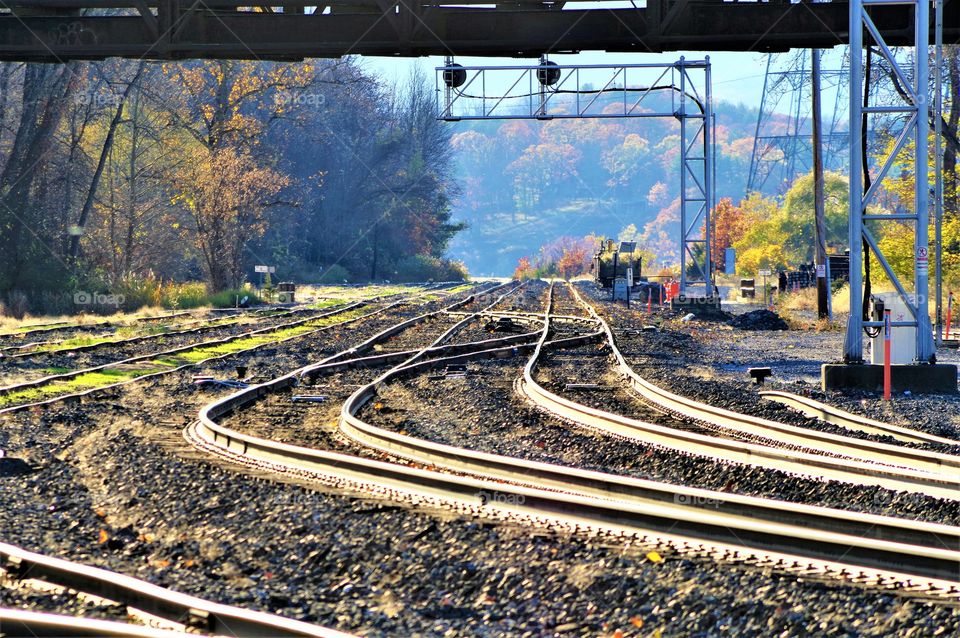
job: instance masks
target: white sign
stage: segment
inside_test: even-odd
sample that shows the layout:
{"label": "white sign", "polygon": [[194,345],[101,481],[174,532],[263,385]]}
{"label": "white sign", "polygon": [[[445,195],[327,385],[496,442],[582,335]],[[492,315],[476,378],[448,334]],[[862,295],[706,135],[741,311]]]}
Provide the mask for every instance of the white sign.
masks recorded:
{"label": "white sign", "polygon": [[825,264],[816,264],[816,274],[817,278],[826,278],[826,268]]}
{"label": "white sign", "polygon": [[918,273],[926,273],[928,270],[928,247],[924,246],[918,246],[916,253],[916,269]]}
{"label": "white sign", "polygon": [[626,272],[627,286],[632,288],[634,284],[634,280],[633,269],[632,267],[627,267]]}
{"label": "white sign", "polygon": [[763,269],[765,270],[761,270],[758,272],[759,276],[765,277],[770,276],[772,275],[772,271],[769,269]]}
{"label": "white sign", "polygon": [[275,273],[275,267],[271,266],[261,265],[255,265],[254,271],[257,273]]}
{"label": "white sign", "polygon": [[626,279],[619,277],[615,279],[613,287],[613,300],[615,301],[620,300],[629,301],[629,290]]}

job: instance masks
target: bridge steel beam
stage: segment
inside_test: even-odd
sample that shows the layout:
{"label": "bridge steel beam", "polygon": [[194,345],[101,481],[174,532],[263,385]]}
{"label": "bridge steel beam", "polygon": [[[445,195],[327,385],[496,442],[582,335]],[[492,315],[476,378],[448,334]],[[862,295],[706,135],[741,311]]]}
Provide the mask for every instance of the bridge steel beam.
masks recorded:
{"label": "bridge steel beam", "polygon": [[[98,59],[114,56],[159,59],[220,58],[295,60],[310,57],[339,57],[350,54],[416,56],[430,55],[534,57],[542,54],[598,50],[617,52],[653,52],[695,50],[775,52],[795,48],[828,48],[848,42],[848,2],[794,3],[785,0],[757,3],[723,2],[719,0],[649,0],[646,7],[634,9],[573,9],[575,1],[556,11],[552,4],[498,5],[496,9],[443,6],[399,0],[336,0],[322,13],[302,13],[305,1],[284,2],[267,12],[249,11],[233,0],[10,0],[0,7],[0,60],[64,61],[70,59]],[[909,6],[889,6],[876,25],[889,45],[906,45],[914,43],[914,18]],[[960,1],[950,0],[944,10],[944,37],[949,41],[960,40]]]}

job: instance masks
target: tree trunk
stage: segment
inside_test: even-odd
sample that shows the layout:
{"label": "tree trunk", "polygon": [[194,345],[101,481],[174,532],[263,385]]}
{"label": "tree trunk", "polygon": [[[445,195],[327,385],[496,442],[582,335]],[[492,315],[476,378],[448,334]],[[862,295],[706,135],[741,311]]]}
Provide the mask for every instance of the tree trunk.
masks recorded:
{"label": "tree trunk", "polygon": [[[960,124],[960,47],[954,45],[946,47],[946,53],[945,60],[949,77],[949,98],[952,109],[946,122],[946,133],[951,134],[955,140],[958,136],[958,124]],[[958,204],[957,163],[957,146],[948,142],[944,145],[943,164],[944,190],[944,211],[946,217],[956,216],[958,212]]]}
{"label": "tree trunk", "polygon": [[79,251],[80,234],[86,223],[94,202],[95,197],[107,158],[111,149],[116,130],[122,117],[125,103],[134,86],[138,81],[145,67],[145,62],[141,61],[133,78],[127,85],[119,101],[114,115],[111,120],[95,171],[76,225],[81,231],[71,234],[68,256],[71,261],[75,261]]}
{"label": "tree trunk", "polygon": [[22,90],[22,112],[9,158],[0,177],[0,218],[3,231],[0,236],[0,290],[9,290],[17,287],[22,280],[24,265],[30,261],[40,262],[40,250],[49,251],[44,257],[63,261],[60,256],[48,243],[50,238],[42,236],[42,226],[36,222],[37,214],[29,204],[31,191],[37,176],[37,169],[49,151],[64,114],[67,101],[75,85],[75,62],[63,66],[35,64],[27,65]]}

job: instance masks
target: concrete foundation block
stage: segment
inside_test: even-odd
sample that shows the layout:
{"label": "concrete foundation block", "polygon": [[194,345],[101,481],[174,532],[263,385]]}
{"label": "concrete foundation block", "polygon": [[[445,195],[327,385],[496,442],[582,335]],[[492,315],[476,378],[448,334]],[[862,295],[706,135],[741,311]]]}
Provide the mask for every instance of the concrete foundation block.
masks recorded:
{"label": "concrete foundation block", "polygon": [[[891,386],[893,392],[909,391],[916,394],[949,394],[957,392],[957,366],[950,364],[912,364],[891,366]],[[862,390],[874,392],[883,392],[883,366],[870,364],[823,364],[822,369],[822,389],[827,390]]]}

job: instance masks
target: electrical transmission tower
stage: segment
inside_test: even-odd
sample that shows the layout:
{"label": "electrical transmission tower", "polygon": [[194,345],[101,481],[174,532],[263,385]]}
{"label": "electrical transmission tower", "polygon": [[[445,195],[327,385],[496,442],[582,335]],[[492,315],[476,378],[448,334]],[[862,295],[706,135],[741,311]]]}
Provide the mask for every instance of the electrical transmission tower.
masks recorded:
{"label": "electrical transmission tower", "polygon": [[[769,194],[781,194],[787,190],[795,178],[812,170],[811,72],[809,54],[805,51],[799,51],[784,62],[784,54],[768,54],[762,99],[758,115],[746,193],[757,191]],[[824,106],[823,121],[823,153],[825,170],[839,170],[846,166],[847,148],[846,102],[847,98],[848,54],[844,51],[839,69],[821,69],[821,95]]]}

